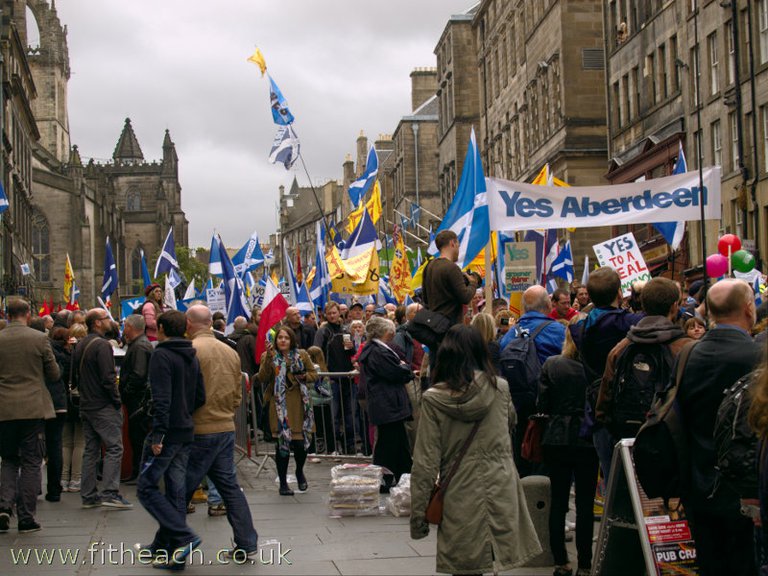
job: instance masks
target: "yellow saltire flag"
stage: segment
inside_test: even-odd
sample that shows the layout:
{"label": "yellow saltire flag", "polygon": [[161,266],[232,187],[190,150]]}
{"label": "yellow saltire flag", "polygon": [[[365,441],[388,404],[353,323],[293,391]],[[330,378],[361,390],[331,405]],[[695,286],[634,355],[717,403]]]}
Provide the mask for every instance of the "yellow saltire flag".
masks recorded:
{"label": "yellow saltire flag", "polygon": [[313,266],[310,271],[307,275],[304,282],[305,284],[308,288],[308,290],[311,289],[312,285],[316,272],[316,268],[317,267]]}
{"label": "yellow saltire flag", "polygon": [[257,46],[254,53],[246,60],[253,63],[257,65],[261,72],[262,78],[267,70],[267,66],[263,55]]}
{"label": "yellow saltire flag", "polygon": [[64,278],[64,289],[63,287],[64,300],[68,305],[71,300],[72,287],[75,280],[74,274],[70,259],[67,252],[66,256]]}
{"label": "yellow saltire flag", "polygon": [[393,235],[394,255],[389,272],[389,284],[392,290],[392,294],[399,303],[404,302],[407,295],[412,294],[411,285],[411,274],[410,263],[407,256],[402,234],[397,226]]}
{"label": "yellow saltire flag", "polygon": [[[373,223],[376,224],[383,212],[381,198],[381,191],[378,179],[374,182],[373,191],[370,198],[366,203],[365,207],[368,211]],[[352,233],[362,217],[363,205],[361,206],[349,214],[348,218],[347,229],[348,233]]]}
{"label": "yellow saltire flag", "polygon": [[[367,295],[376,294],[378,290],[379,277],[378,273],[379,267],[379,256],[375,248],[352,259],[346,261],[342,260],[337,248],[333,246],[326,255],[329,274],[332,280],[331,285],[331,291],[342,294]],[[350,260],[355,260],[354,264],[357,268],[353,277],[347,270]],[[361,263],[364,264],[362,278],[359,274]],[[354,278],[360,278],[359,282],[355,282]]]}

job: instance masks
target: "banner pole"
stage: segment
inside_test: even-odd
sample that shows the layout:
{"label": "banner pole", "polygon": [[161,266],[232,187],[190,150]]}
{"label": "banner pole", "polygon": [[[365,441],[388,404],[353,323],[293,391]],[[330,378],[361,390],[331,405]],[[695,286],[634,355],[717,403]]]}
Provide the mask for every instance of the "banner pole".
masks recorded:
{"label": "banner pole", "polygon": [[492,237],[491,235],[485,249],[484,259],[485,271],[485,286],[484,290],[486,305],[485,311],[492,313],[493,285],[491,263]]}

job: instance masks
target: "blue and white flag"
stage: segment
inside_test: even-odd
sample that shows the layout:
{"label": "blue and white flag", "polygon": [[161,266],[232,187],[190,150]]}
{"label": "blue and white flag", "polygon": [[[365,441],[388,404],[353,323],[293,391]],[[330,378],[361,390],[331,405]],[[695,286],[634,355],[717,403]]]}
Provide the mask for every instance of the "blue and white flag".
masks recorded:
{"label": "blue and white flag", "polygon": [[279,127],[274,140],[268,160],[271,164],[282,163],[287,171],[290,169],[299,157],[300,151],[300,142],[292,126],[288,125]]}
{"label": "blue and white flag", "polygon": [[552,277],[557,277],[563,279],[569,283],[573,281],[574,275],[574,271],[572,255],[570,241],[566,241],[564,246],[552,263],[549,273]]}
{"label": "blue and white flag", "polygon": [[356,208],[360,205],[361,201],[376,179],[378,174],[378,158],[374,147],[370,145],[365,170],[361,177],[350,184],[348,191],[352,204]]}
{"label": "blue and white flag", "polygon": [[141,263],[141,269],[142,277],[145,289],[152,283],[151,280],[148,269],[145,254],[143,249],[140,249]]}
{"label": "blue and white flag", "polygon": [[[670,222],[654,223],[654,228],[661,234],[673,252],[677,250],[682,241],[685,229],[685,221],[680,221],[676,222]],[[682,174],[687,172],[687,164],[682,146],[682,140],[679,143],[679,151],[677,161],[673,169],[672,174]]]}
{"label": "blue and white flag", "polygon": [[318,308],[323,309],[328,300],[328,294],[331,280],[325,256],[325,231],[321,221],[316,221],[316,246],[315,273],[309,294],[312,301]]}
{"label": "blue and white flag", "polygon": [[123,320],[129,316],[133,314],[140,314],[141,308],[146,300],[144,296],[139,297],[128,299],[123,299],[121,302],[121,320]]}
{"label": "blue and white flag", "polygon": [[411,223],[410,219],[406,216],[404,215],[400,215],[401,225],[402,229],[407,230],[409,227]]}
{"label": "blue and white flag", "polygon": [[420,245],[417,249],[416,261],[412,271],[412,278],[421,267],[423,263],[423,257]]}
{"label": "blue and white flag", "polygon": [[398,305],[396,298],[392,295],[391,289],[389,285],[389,276],[380,276],[379,281],[379,288],[377,296],[377,304],[385,304],[390,303]]}
{"label": "blue and white flag", "polygon": [[244,280],[246,272],[253,270],[264,264],[265,260],[265,256],[261,249],[257,232],[254,232],[247,242],[244,245],[232,258],[232,262],[235,268],[236,273]]}
{"label": "blue and white flag", "polygon": [[80,295],[80,290],[78,286],[74,280],[73,280],[72,284],[70,301],[69,302],[70,305],[73,305],[78,302]]}
{"label": "blue and white flag", "polygon": [[420,221],[421,207],[413,201],[410,207],[410,219],[412,224],[414,228],[418,228],[417,227]]}
{"label": "blue and white flag", "polygon": [[[470,142],[464,162],[460,181],[454,198],[446,214],[437,230],[438,233],[448,229],[453,230],[457,235],[460,243],[458,264],[462,269],[466,268],[485,247],[489,243],[490,235],[489,212],[487,201],[486,184],[482,166],[481,159],[473,127],[471,134]],[[438,251],[435,245],[431,243],[429,249],[430,254],[436,255]]]}
{"label": "blue and white flag", "polygon": [[159,278],[161,274],[168,273],[173,270],[179,271],[179,266],[175,252],[175,244],[173,234],[173,227],[171,226],[156,264],[154,275],[155,278]]}
{"label": "blue and white flag", "polygon": [[227,313],[226,316],[227,328],[225,332],[228,334],[234,330],[234,321],[238,316],[249,317],[249,305],[245,296],[245,290],[241,279],[237,274],[233,265],[220,238],[219,243],[220,260],[222,265],[223,283],[225,293]]}
{"label": "blue and white flag", "polygon": [[289,289],[289,295],[288,300],[291,306],[296,307],[301,312],[306,314],[312,311],[313,309],[306,287],[303,284],[299,285],[295,275],[293,264],[287,252],[287,248],[284,243],[283,250],[284,265],[283,269]]}
{"label": "blue and white flag", "polygon": [[371,249],[377,249],[381,246],[378,238],[378,234],[371,218],[367,210],[363,210],[363,214],[360,221],[350,235],[340,253],[342,259],[346,260],[359,255]]}
{"label": "blue and white flag", "polygon": [[761,275],[757,274],[755,278],[753,288],[755,295],[755,305],[756,307],[761,305],[763,301],[762,294],[761,295],[760,285]]}
{"label": "blue and white flag", "polygon": [[218,235],[214,233],[212,237],[209,258],[209,274],[220,278],[223,274],[219,246],[219,239]]}
{"label": "blue and white flag", "polygon": [[101,292],[102,299],[105,300],[117,289],[119,283],[117,270],[109,237],[107,237],[106,240],[104,274]]}
{"label": "blue and white flag", "polygon": [[429,230],[428,235],[429,233],[429,244],[430,246],[434,243],[435,235],[432,229],[432,225],[430,224]]}
{"label": "blue and white flag", "polygon": [[2,183],[0,183],[0,214],[1,214],[9,209],[9,201],[7,197]]}
{"label": "blue and white flag", "polygon": [[179,272],[175,269],[171,269],[166,276],[168,280],[170,286],[172,290],[175,290],[182,282]]}
{"label": "blue and white flag", "polygon": [[293,123],[294,117],[290,111],[287,103],[280,90],[272,78],[268,74],[270,82],[270,102],[274,123],[283,126]]}

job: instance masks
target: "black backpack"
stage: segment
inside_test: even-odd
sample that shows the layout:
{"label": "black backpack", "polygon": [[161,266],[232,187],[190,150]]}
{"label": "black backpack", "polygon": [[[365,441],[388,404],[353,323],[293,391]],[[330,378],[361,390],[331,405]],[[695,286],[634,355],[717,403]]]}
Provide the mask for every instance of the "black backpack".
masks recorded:
{"label": "black backpack", "polygon": [[520,329],[517,336],[505,347],[500,356],[500,361],[502,376],[507,380],[514,407],[518,415],[518,421],[526,418],[535,412],[541,369],[541,363],[538,357],[535,339],[546,326],[554,322],[554,320],[545,320],[530,334],[528,330]]}
{"label": "black backpack", "polygon": [[748,422],[748,414],[752,398],[752,391],[755,380],[752,374],[747,374],[730,387],[724,390],[724,396],[717,413],[714,429],[714,438],[717,461],[718,481],[717,486],[723,486],[733,489],[743,498],[758,498],[757,462],[758,458],[758,439]]}
{"label": "black backpack", "polygon": [[625,438],[633,438],[644,423],[656,395],[664,391],[669,385],[674,359],[667,344],[647,344],[631,342],[617,359],[613,381],[611,382],[612,400],[609,421],[607,428],[616,439]]}
{"label": "black backpack", "polygon": [[654,400],[645,422],[637,433],[634,443],[633,456],[637,478],[646,494],[650,498],[679,498],[684,492],[688,483],[689,454],[688,443],[688,432],[683,421],[681,411],[676,395],[691,351],[697,342],[687,343],[679,355],[674,382]]}

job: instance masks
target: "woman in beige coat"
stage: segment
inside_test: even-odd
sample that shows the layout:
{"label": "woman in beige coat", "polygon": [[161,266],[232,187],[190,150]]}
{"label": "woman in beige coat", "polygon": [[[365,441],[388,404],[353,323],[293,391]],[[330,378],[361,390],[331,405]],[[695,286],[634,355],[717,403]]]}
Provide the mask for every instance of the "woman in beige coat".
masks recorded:
{"label": "woman in beige coat", "polygon": [[412,491],[411,536],[415,539],[425,538],[430,530],[424,514],[437,476],[447,474],[476,422],[480,422],[477,431],[445,493],[442,524],[438,527],[436,568],[439,573],[472,574],[512,569],[540,553],[541,547],[527,509],[512,455],[510,433],[516,420],[507,383],[493,375],[486,345],[478,331],[468,326],[456,325],[448,331],[438,351],[434,381],[438,383],[424,393],[413,459],[411,486]]}
{"label": "woman in beige coat", "polygon": [[288,326],[282,326],[277,330],[274,349],[271,344],[267,351],[262,355],[258,377],[265,389],[264,400],[269,406],[269,422],[272,436],[276,441],[275,459],[280,482],[279,494],[288,496],[293,494],[287,483],[287,474],[290,452],[293,452],[296,463],[296,477],[299,490],[304,492],[309,487],[303,470],[312,436],[315,429],[314,418],[308,386],[317,381],[317,374],[314,365],[306,351],[298,348],[296,335]]}

